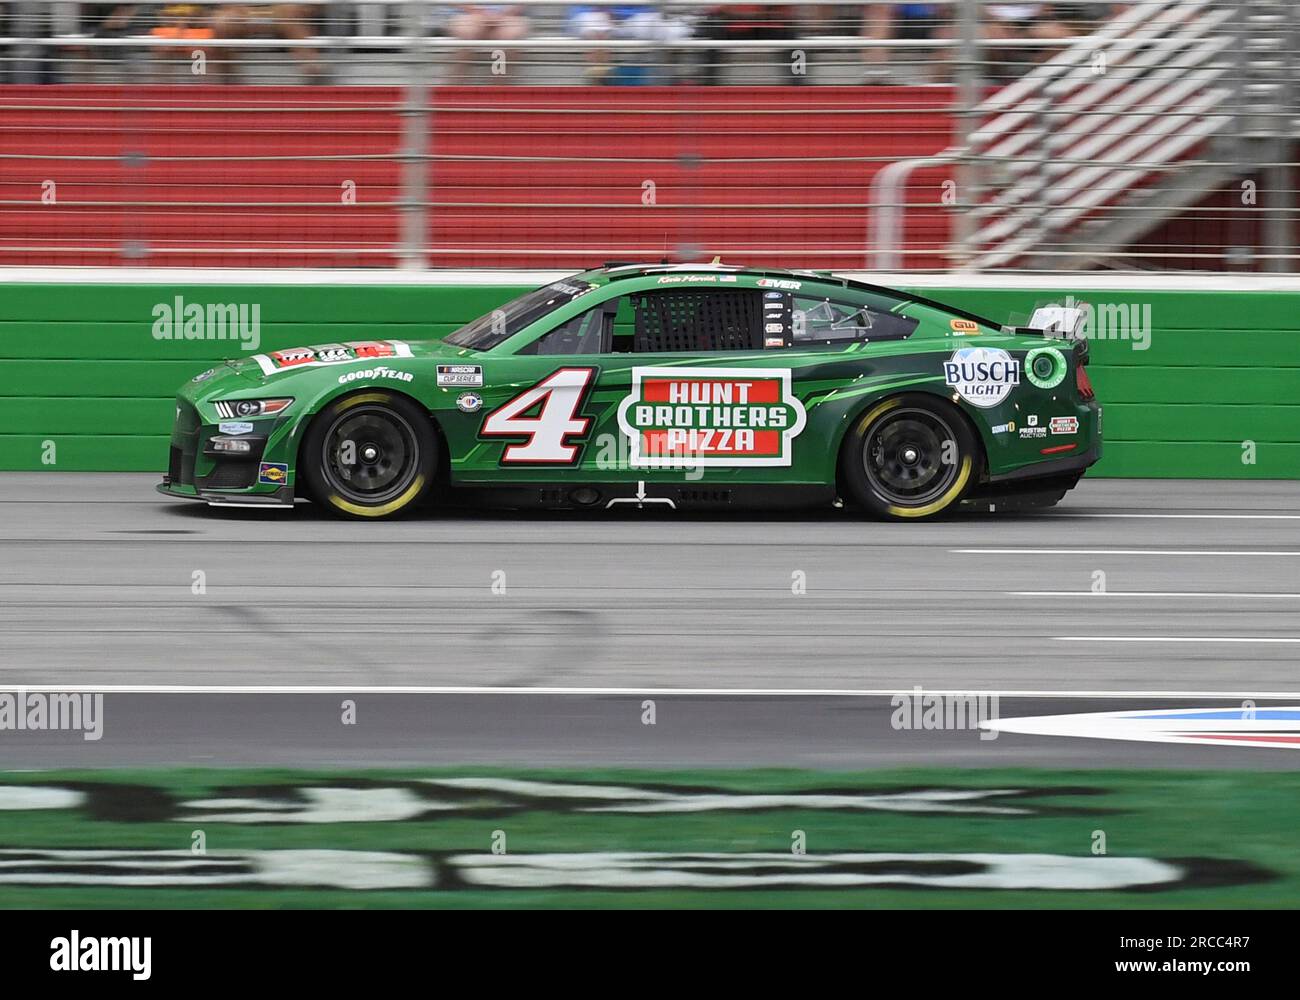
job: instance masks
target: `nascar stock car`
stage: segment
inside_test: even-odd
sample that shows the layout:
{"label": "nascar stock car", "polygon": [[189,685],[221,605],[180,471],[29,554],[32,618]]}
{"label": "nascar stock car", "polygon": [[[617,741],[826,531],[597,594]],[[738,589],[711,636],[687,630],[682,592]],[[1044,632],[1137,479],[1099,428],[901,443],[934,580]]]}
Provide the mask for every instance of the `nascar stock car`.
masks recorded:
{"label": "nascar stock car", "polygon": [[303,497],[342,517],[381,518],[411,509],[421,500],[515,507],[614,509],[843,504],[889,519],[927,518],[964,505],[994,509],[1055,504],[1100,456],[1100,411],[1086,373],[1088,342],[1073,335],[1069,310],[1039,309],[1027,327],[1008,327],[928,299],[825,273],[714,265],[609,264],[530,291],[440,340],[355,342],[269,352],[232,361],[198,375],[179,392],[164,494],[221,504],[290,506]]}

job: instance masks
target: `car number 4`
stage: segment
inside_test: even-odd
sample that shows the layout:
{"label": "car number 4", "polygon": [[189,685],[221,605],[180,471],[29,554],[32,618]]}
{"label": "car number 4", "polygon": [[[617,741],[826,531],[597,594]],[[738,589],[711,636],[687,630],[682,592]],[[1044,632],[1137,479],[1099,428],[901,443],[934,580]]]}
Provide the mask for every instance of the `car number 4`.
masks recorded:
{"label": "car number 4", "polygon": [[479,436],[523,438],[520,442],[507,445],[500,460],[504,464],[575,464],[580,454],[580,445],[570,443],[568,439],[586,434],[592,420],[578,413],[596,373],[594,368],[562,368],[509,400],[485,416]]}

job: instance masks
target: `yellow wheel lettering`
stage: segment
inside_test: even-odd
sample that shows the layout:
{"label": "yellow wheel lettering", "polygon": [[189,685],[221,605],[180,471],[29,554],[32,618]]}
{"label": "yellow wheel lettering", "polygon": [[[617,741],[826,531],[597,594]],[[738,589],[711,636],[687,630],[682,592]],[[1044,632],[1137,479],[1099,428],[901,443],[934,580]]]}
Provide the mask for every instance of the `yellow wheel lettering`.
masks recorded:
{"label": "yellow wheel lettering", "polygon": [[922,507],[908,508],[893,506],[886,507],[889,514],[904,518],[919,518],[935,513],[944,509],[958,496],[969,478],[972,464],[970,456],[963,456],[962,466],[956,479],[951,487],[938,499]]}
{"label": "yellow wheel lettering", "polygon": [[862,433],[877,418],[884,413],[900,405],[900,401],[897,397],[883,401],[867,413],[858,424],[857,432]]}
{"label": "yellow wheel lettering", "polygon": [[386,395],[379,393],[362,393],[336,402],[332,405],[337,409],[341,411],[363,403],[386,403],[390,399]]}
{"label": "yellow wheel lettering", "polygon": [[399,510],[409,503],[422,489],[424,482],[424,475],[417,475],[413,482],[403,494],[391,501],[383,505],[371,507],[354,504],[335,494],[331,494],[329,498],[331,504],[344,511],[358,516],[369,517],[380,517]]}

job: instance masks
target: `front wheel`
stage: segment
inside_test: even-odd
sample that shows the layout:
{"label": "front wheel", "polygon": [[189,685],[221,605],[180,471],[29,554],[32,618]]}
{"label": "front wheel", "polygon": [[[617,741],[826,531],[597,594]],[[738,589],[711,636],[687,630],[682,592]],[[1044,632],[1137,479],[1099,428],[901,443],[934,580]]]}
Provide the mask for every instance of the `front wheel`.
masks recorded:
{"label": "front wheel", "polygon": [[892,519],[909,520],[933,517],[957,505],[974,478],[978,449],[974,436],[959,412],[945,402],[914,393],[881,401],[868,410],[846,437],[841,456],[842,477],[852,498],[872,513]]}
{"label": "front wheel", "polygon": [[429,491],[437,466],[437,442],[427,414],[406,398],[384,392],[365,392],[334,401],[313,419],[300,453],[300,469],[314,500],[338,517],[373,519],[392,516],[412,507]]}

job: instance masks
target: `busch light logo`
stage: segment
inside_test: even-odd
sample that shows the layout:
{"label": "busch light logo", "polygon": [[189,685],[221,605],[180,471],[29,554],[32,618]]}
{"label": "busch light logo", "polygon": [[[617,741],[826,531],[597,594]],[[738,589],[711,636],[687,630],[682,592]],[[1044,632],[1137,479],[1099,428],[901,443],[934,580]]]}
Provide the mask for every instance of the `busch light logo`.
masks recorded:
{"label": "busch light logo", "polygon": [[1020,362],[1001,349],[981,347],[969,347],[957,350],[944,365],[945,382],[963,399],[980,408],[991,408],[1004,401],[1013,387],[1019,385],[1021,369]]}

